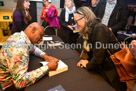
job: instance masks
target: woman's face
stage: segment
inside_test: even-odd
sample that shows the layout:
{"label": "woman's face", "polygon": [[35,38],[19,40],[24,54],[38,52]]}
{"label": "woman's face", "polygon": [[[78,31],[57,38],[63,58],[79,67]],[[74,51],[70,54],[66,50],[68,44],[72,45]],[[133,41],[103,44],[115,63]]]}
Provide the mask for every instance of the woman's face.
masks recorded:
{"label": "woman's face", "polygon": [[29,9],[30,4],[29,0],[24,0],[24,4],[23,4],[25,9]]}
{"label": "woman's face", "polygon": [[65,3],[65,5],[69,8],[73,7],[72,6],[72,1],[70,0],[66,0]]}
{"label": "woman's face", "polygon": [[76,12],[74,15],[74,17],[75,25],[80,28],[78,29],[81,31],[85,26],[87,20],[85,16],[77,14]]}
{"label": "woman's face", "polygon": [[48,6],[49,2],[45,0],[43,0],[44,5],[47,6]]}

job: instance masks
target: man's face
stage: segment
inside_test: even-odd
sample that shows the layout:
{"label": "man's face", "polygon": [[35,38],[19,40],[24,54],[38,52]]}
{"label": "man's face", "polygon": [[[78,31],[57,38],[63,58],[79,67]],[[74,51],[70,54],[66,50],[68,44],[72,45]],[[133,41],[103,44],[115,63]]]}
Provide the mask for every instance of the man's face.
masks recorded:
{"label": "man's face", "polygon": [[92,0],[91,3],[92,1],[92,6],[95,6],[97,4],[97,0]]}
{"label": "man's face", "polygon": [[109,2],[112,2],[116,0],[114,0],[109,0]]}
{"label": "man's face", "polygon": [[41,29],[35,31],[32,35],[32,37],[31,41],[33,44],[37,44],[41,42],[42,40],[43,34],[44,36],[44,32],[43,28],[39,28]]}

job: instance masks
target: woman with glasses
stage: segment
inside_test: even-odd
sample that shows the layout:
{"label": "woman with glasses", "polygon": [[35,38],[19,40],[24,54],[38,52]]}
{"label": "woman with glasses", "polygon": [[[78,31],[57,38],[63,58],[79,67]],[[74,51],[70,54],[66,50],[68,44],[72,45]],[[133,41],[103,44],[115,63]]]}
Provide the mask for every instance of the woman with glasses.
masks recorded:
{"label": "woman with glasses", "polygon": [[12,34],[16,32],[21,32],[19,31],[25,30],[26,27],[30,24],[32,19],[30,13],[29,12],[29,8],[30,4],[29,0],[18,0],[17,3],[16,9],[15,10],[13,14],[13,23],[12,30]]}
{"label": "woman with glasses", "polygon": [[115,40],[113,35],[109,29],[105,25],[101,23],[99,19],[97,19],[93,12],[87,7],[81,7],[75,12],[74,17],[74,19],[77,27],[78,25],[79,29],[80,36],[82,36],[84,40],[83,46],[83,50],[87,52],[89,57],[87,60],[80,60],[77,64],[78,67],[84,68],[88,70],[89,71],[96,72],[100,74],[112,87],[116,89],[116,91],[125,91],[126,84],[119,81],[119,77],[112,61],[109,57],[108,52],[107,54],[107,49],[108,49],[113,53],[118,51],[119,50],[118,46],[117,49],[115,45],[115,47],[109,46],[116,44],[116,40]]}
{"label": "woman with glasses", "polygon": [[[43,3],[45,7],[43,8],[41,14],[40,18],[43,24],[41,25],[45,27],[50,25],[49,17],[57,17],[58,12],[55,6],[54,5],[50,5],[49,0],[43,0]],[[49,27],[49,28],[45,30],[45,34],[50,35],[55,35],[55,31],[54,27]],[[50,16],[47,15],[50,14]],[[46,22],[46,23],[43,22],[47,21]],[[52,10],[53,10],[53,11],[52,12]],[[54,11],[55,11],[55,12],[54,13]]]}
{"label": "woman with glasses", "polygon": [[76,43],[78,36],[78,34],[77,33],[73,33],[74,29],[72,28],[75,28],[74,24],[75,26],[74,17],[74,13],[76,10],[76,8],[74,4],[73,0],[65,0],[65,6],[63,7],[66,7],[62,10],[59,18],[60,18],[61,31],[59,35],[64,42],[67,43],[71,43],[69,44]]}

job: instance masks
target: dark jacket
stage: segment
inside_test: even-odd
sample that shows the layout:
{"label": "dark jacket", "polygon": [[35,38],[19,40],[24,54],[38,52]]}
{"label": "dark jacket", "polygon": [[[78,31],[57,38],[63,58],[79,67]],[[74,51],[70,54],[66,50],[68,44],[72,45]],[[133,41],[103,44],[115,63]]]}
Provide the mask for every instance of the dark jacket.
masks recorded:
{"label": "dark jacket", "polygon": [[[121,30],[122,28],[123,30],[127,22],[128,12],[128,10],[127,5],[122,1],[124,0],[117,0],[117,3],[111,15],[109,20],[108,27],[112,29],[112,30],[115,34],[116,36],[117,31]],[[102,19],[104,15],[105,11],[106,3],[107,0],[101,0],[95,9],[95,11],[94,12],[97,17]]]}
{"label": "dark jacket", "polygon": [[[101,42],[103,45],[110,44],[115,44],[117,43],[113,35],[108,28],[104,25],[97,21],[93,23],[91,27],[92,28],[90,35],[89,33],[89,38],[88,42],[92,45],[91,51],[88,52],[89,58],[89,63],[86,65],[87,69],[88,70],[89,70],[100,73],[104,79],[112,85],[113,85],[114,88],[118,91],[125,91],[121,88],[121,89],[119,88],[122,87],[122,85],[120,85],[120,83],[117,72],[115,68],[113,63],[109,57],[109,53],[108,55],[107,50],[108,49],[112,52],[110,53],[114,53],[120,50],[121,49],[116,49],[111,47],[107,47],[107,49],[105,46],[100,48],[101,45],[99,45]],[[114,81],[118,81],[118,83],[114,83]],[[112,84],[116,84],[116,86],[114,85]],[[97,42],[98,44],[96,44]],[[117,87],[118,85],[119,87]]]}
{"label": "dark jacket", "polygon": [[72,14],[69,15],[69,19],[67,23],[65,20],[65,14],[66,10],[64,9],[63,8],[59,17],[61,29],[60,30],[59,37],[66,43],[71,43],[69,44],[74,43],[76,43],[78,36],[78,34],[77,33],[73,33],[73,31],[67,27],[69,26],[67,25],[74,25],[75,24],[74,19],[74,15]]}

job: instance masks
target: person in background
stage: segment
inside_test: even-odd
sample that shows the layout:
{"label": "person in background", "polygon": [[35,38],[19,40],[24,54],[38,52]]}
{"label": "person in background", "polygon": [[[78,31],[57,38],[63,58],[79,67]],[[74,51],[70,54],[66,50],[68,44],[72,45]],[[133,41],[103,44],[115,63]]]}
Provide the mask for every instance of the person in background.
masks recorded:
{"label": "person in background", "polygon": [[[40,18],[43,24],[45,19],[45,21],[47,21],[46,25],[42,25],[45,27],[49,25],[50,25],[49,17],[51,16],[47,16],[47,13],[51,13],[52,12],[48,9],[54,8],[52,9],[55,9],[55,11],[52,15],[52,17],[56,17],[58,13],[58,12],[55,6],[54,5],[50,5],[49,0],[43,0],[44,6],[45,6],[42,10]],[[45,30],[45,34],[50,35],[55,35],[55,29],[52,27],[50,27]],[[48,24],[47,25],[47,23],[48,23]]]}
{"label": "person in background", "polygon": [[91,0],[91,4],[90,7],[94,13],[94,11],[99,1],[97,0]]}
{"label": "person in background", "polygon": [[13,23],[12,28],[11,32],[12,30],[12,34],[16,32],[21,32],[19,31],[25,30],[26,27],[30,24],[32,20],[31,16],[29,12],[29,8],[30,4],[29,0],[18,0],[17,3],[16,9],[15,10],[13,14]]}
{"label": "person in background", "polygon": [[114,32],[113,33],[117,36],[117,32],[120,30],[123,30],[125,27],[127,22],[128,14],[128,8],[126,4],[125,4],[123,0],[101,0],[95,9],[94,14],[95,12],[95,14],[98,18],[102,19],[102,23],[109,27],[110,30]]}
{"label": "person in background", "polygon": [[78,37],[78,33],[73,33],[74,29],[73,28],[75,24],[74,19],[74,13],[76,9],[75,5],[74,4],[73,0],[65,0],[65,7],[66,8],[62,9],[60,16],[59,16],[61,28],[60,35],[59,35],[62,40],[66,43],[71,43],[69,44],[73,43],[76,43]]}
{"label": "person in background", "polygon": [[[9,37],[5,43],[3,45],[0,51],[0,83],[4,91],[17,91],[22,90],[20,91],[24,90],[20,88],[23,88],[29,86],[33,84],[42,77],[46,74],[47,74],[49,70],[55,70],[57,67],[58,63],[58,59],[55,58],[47,55],[46,53],[42,51],[33,44],[39,43],[42,39],[43,34],[44,36],[44,31],[42,26],[40,24],[36,23],[32,23],[23,31],[16,33],[15,33]],[[32,53],[44,59],[44,60],[49,62],[48,64],[29,72],[27,72],[28,68],[29,60],[30,59],[29,57],[30,53]]]}
{"label": "person in background", "polygon": [[127,32],[130,33],[136,33],[136,8],[132,8],[134,9],[131,11],[129,18],[128,16],[128,21],[126,27],[127,25]]}
{"label": "person in background", "polygon": [[[119,77],[117,72],[112,61],[109,56],[107,52],[107,48],[108,49],[113,53],[114,53],[120,50],[115,48],[109,47],[104,47],[109,44],[113,44],[113,45],[117,43],[111,31],[105,25],[101,23],[99,19],[98,20],[92,11],[89,7],[81,7],[75,12],[74,16],[74,20],[76,24],[79,28],[80,37],[81,36],[82,36],[84,40],[85,46],[83,46],[84,50],[87,52],[89,57],[88,60],[80,60],[77,64],[78,67],[84,68],[88,70],[88,71],[95,72],[99,73],[116,91],[126,91],[126,84],[119,81]],[[104,46],[102,46],[100,45],[104,45]],[[90,45],[92,46],[89,46]]]}

